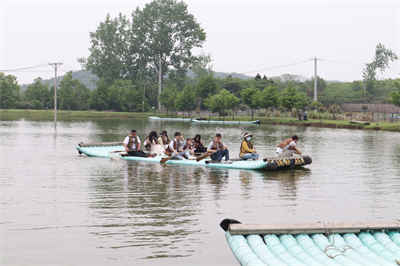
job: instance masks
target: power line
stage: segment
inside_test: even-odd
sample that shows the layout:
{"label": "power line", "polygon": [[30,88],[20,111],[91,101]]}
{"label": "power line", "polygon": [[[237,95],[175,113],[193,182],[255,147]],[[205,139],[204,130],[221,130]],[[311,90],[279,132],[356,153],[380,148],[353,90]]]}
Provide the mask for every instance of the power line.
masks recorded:
{"label": "power line", "polygon": [[308,59],[300,61],[299,61],[287,64],[271,66],[267,67],[265,67],[255,70],[243,72],[239,73],[241,74],[246,74],[251,73],[260,72],[268,70],[272,70],[274,69],[287,67],[302,64],[313,60],[315,59]]}
{"label": "power line", "polygon": [[39,64],[41,65],[36,65],[32,66],[22,67],[11,69],[5,69],[1,70],[0,68],[0,72],[15,72],[27,70],[33,69],[45,66],[47,66],[47,64]]}

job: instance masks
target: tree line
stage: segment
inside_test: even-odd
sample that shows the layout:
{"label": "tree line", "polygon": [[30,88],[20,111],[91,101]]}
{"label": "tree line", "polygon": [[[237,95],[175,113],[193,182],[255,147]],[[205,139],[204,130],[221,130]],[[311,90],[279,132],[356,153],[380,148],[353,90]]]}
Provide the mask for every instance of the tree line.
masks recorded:
{"label": "tree line", "polygon": [[[318,77],[318,86],[319,102],[312,102],[312,94],[313,80],[302,81],[262,78],[258,76],[246,80],[231,77],[215,78],[212,71],[202,69],[204,72],[196,72],[190,77],[177,81],[172,76],[165,79],[165,86],[160,99],[165,112],[183,112],[192,113],[193,111],[206,110],[222,115],[235,115],[236,111],[248,109],[252,113],[261,108],[269,110],[279,109],[287,111],[313,109],[322,111],[327,110],[332,106],[348,102],[363,102],[364,89],[361,81],[347,82],[328,82]],[[136,82],[126,79],[118,79],[108,86],[101,78],[97,83],[97,88],[90,90],[78,80],[72,78],[72,73],[68,72],[59,82],[57,94],[58,108],[62,110],[103,110],[132,112],[151,111],[156,108],[156,98],[151,96],[157,92],[157,84],[148,83],[146,88],[140,81]],[[0,73],[0,109],[12,108],[33,109],[52,109],[54,101],[54,90],[53,85],[48,85],[39,77],[22,91],[14,76]],[[376,81],[373,99],[379,102],[391,102],[400,106],[400,80],[388,80]]]}
{"label": "tree line", "polygon": [[[273,79],[257,74],[254,78],[240,79],[231,77],[217,78],[213,75],[211,58],[207,55],[194,55],[193,49],[201,48],[206,39],[206,33],[193,15],[189,13],[187,5],[183,1],[169,0],[154,0],[141,8],[137,8],[128,16],[121,14],[113,18],[109,15],[100,23],[95,32],[90,33],[89,57],[78,59],[84,69],[96,75],[99,79],[95,90],[90,90],[77,80],[72,78],[72,73],[67,73],[59,83],[57,98],[60,110],[107,110],[132,112],[147,111],[163,108],[167,112],[181,111],[190,113],[196,110],[209,110],[222,115],[235,114],[238,110],[249,109],[252,115],[258,108],[302,111],[306,109],[327,110],[337,110],[337,105],[346,102],[391,102],[400,105],[400,80],[379,80],[377,76],[385,71],[397,57],[395,53],[381,44],[376,45],[374,59],[367,63],[362,71],[362,80],[351,82],[329,82],[317,76],[318,102],[312,102],[314,79],[302,81],[287,75],[283,78]],[[22,92],[14,76],[0,73],[0,108],[15,108],[48,109],[53,108],[54,96],[54,87],[46,85],[39,77]]]}

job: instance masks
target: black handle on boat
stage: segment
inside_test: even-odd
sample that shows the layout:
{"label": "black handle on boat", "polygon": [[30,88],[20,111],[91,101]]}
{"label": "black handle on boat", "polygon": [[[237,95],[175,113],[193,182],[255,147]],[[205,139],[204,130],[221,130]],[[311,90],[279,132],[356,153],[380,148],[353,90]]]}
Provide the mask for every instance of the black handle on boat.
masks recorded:
{"label": "black handle on boat", "polygon": [[230,224],[241,224],[241,222],[234,219],[233,219],[225,218],[227,219],[223,219],[220,223],[220,227],[225,231],[227,231],[229,228]]}

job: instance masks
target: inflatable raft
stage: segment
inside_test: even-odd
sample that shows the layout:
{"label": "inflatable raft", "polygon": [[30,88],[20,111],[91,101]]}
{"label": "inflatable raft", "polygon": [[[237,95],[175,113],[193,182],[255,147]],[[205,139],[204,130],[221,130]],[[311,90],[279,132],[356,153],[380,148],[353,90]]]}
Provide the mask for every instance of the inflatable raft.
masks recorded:
{"label": "inflatable raft", "polygon": [[391,266],[400,265],[400,223],[384,224],[334,224],[330,225],[320,224],[283,226],[271,225],[245,225],[235,220],[225,218],[220,225],[224,230],[228,244],[241,265],[252,266],[272,265],[277,266],[327,266],[335,266],[344,265],[348,266],[371,265],[376,266],[380,265]]}
{"label": "inflatable raft", "polygon": [[[296,158],[268,158],[261,160],[236,160],[217,162],[212,161],[209,159],[204,159],[200,161],[192,160],[168,160],[165,164],[177,165],[202,166],[216,168],[236,169],[253,170],[268,170],[291,169],[311,163],[311,158],[307,156]],[[110,158],[117,157],[124,160],[131,161],[139,161],[153,163],[160,163],[161,159],[165,158],[168,156],[146,157],[123,156],[124,150],[122,143],[116,142],[109,142],[107,143],[93,143],[89,144],[81,143],[77,146],[77,149],[80,154],[84,154],[90,157],[95,157]]]}
{"label": "inflatable raft", "polygon": [[165,117],[149,116],[149,120],[156,121],[168,121],[185,122],[189,122],[193,120],[190,118],[171,118]]}
{"label": "inflatable raft", "polygon": [[212,120],[208,120],[192,119],[192,122],[198,124],[218,124],[235,125],[259,125],[260,123],[260,121],[259,120],[251,121],[228,121]]}

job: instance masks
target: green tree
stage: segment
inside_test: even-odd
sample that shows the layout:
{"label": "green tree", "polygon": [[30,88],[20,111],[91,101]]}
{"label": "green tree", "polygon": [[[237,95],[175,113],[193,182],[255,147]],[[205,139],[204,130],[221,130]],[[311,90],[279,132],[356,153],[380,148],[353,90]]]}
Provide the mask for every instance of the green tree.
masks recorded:
{"label": "green tree", "polygon": [[243,80],[237,78],[233,78],[230,76],[221,81],[223,82],[222,87],[223,88],[229,91],[235,95],[235,96],[239,96],[240,95],[240,91],[247,87],[248,83],[247,85]]}
{"label": "green tree", "polygon": [[310,99],[304,94],[306,93],[299,92],[293,87],[286,87],[282,92],[280,96],[280,103],[283,108],[289,111],[290,111],[294,108],[298,110],[298,111],[303,109],[309,105],[310,103]]}
{"label": "green tree", "polygon": [[130,22],[126,17],[121,14],[116,18],[112,18],[108,14],[104,22],[101,22],[96,31],[90,33],[90,37],[91,45],[89,49],[90,54],[87,60],[81,59],[79,60],[84,63],[85,68],[95,74],[100,78],[108,85],[111,85],[115,80],[128,77],[136,77],[138,61],[137,59],[139,52],[136,47],[136,44],[132,38],[130,32]]}
{"label": "green tree", "polygon": [[34,109],[47,109],[52,107],[52,100],[51,102],[52,97],[51,97],[49,88],[47,85],[43,84],[43,80],[40,78],[34,79],[34,83],[29,85],[26,90],[24,94],[25,101]]}
{"label": "green tree", "polygon": [[196,94],[198,98],[198,107],[200,107],[204,106],[204,101],[211,95],[213,95],[217,93],[217,84],[213,76],[212,75],[208,75],[200,78],[199,82],[198,82],[196,90]]}
{"label": "green tree", "polygon": [[254,110],[259,107],[259,103],[260,101],[258,99],[259,94],[259,90],[255,88],[246,88],[240,92],[240,95],[242,102],[243,103],[249,107],[251,111],[251,116],[253,120],[254,117]]}
{"label": "green tree", "polygon": [[155,0],[145,5],[143,9],[138,8],[134,10],[130,18],[121,15],[114,19],[107,15],[106,20],[99,25],[96,31],[90,34],[91,41],[90,54],[87,60],[81,60],[87,69],[98,75],[108,86],[118,79],[128,79],[132,81],[148,79],[149,77],[154,80],[159,79],[160,92],[161,90],[164,76],[171,70],[176,71],[176,77],[182,77],[181,73],[185,72],[198,58],[192,54],[192,48],[201,47],[205,40],[206,34],[192,14],[189,13],[187,5],[183,1],[169,0]]}
{"label": "green tree", "polygon": [[176,97],[176,106],[177,110],[182,111],[190,112],[194,110],[196,107],[195,88],[194,90],[193,86],[188,85],[182,90],[184,91],[179,92]]}
{"label": "green tree", "polygon": [[264,88],[264,90],[260,92],[257,96],[257,98],[259,102],[258,104],[260,107],[268,109],[269,108],[274,108],[278,107],[279,103],[279,92],[277,87],[273,85],[271,85],[269,86]]}
{"label": "green tree", "polygon": [[391,98],[391,102],[396,105],[399,106],[400,106],[400,81],[396,81],[395,84],[396,90],[391,92],[390,96]]}
{"label": "green tree", "polygon": [[112,110],[119,111],[127,112],[136,111],[140,111],[142,108],[143,95],[133,84],[130,80],[116,80],[108,90],[108,96],[109,106]]}
{"label": "green tree", "polygon": [[90,104],[90,108],[101,111],[102,110],[107,110],[111,107],[109,107],[108,90],[108,86],[104,80],[105,79],[100,79],[97,83],[97,87],[92,92],[90,96],[89,102]]}
{"label": "green tree", "polygon": [[6,74],[0,72],[0,109],[6,109],[15,108],[19,99],[19,89],[20,89],[15,76],[9,75],[4,75]]}
{"label": "green tree", "polygon": [[168,71],[170,67],[178,70],[183,69],[185,70],[196,61],[196,57],[192,53],[192,48],[201,47],[206,38],[206,34],[192,14],[189,13],[187,5],[183,1],[169,0],[154,0],[144,6],[142,10],[138,8],[133,14],[133,31],[140,47],[140,52],[145,55],[148,65],[158,73],[160,90],[162,90],[163,77]]}
{"label": "green tree", "polygon": [[170,87],[167,87],[162,91],[160,100],[162,105],[165,107],[167,112],[176,110],[176,97],[178,93],[178,92],[177,88],[173,86],[168,86]]}
{"label": "green tree", "polygon": [[[317,77],[317,86],[318,98],[322,97],[327,86],[327,85],[326,81],[322,78],[318,76]],[[304,83],[305,87],[305,91],[308,97],[313,97],[314,93],[314,78],[313,78],[309,80],[306,80]]]}
{"label": "green tree", "polygon": [[375,54],[374,58],[372,62],[366,64],[363,70],[362,75],[364,83],[365,94],[369,94],[363,96],[371,96],[375,95],[375,85],[377,77],[377,72],[379,69],[381,73],[385,72],[389,67],[390,62],[392,62],[398,59],[397,55],[390,49],[386,48],[383,44],[379,43],[378,44],[375,49]]}
{"label": "green tree", "polygon": [[229,110],[233,109],[240,103],[240,99],[228,91],[224,89],[222,89],[219,93],[208,97],[205,103],[207,107],[211,109],[212,112],[218,112],[220,116],[224,116],[226,115],[226,111]]}
{"label": "green tree", "polygon": [[70,110],[85,110],[89,109],[90,90],[85,86],[77,80],[72,79],[72,72],[68,72],[61,81],[57,95],[57,99],[59,103],[59,109]]}

